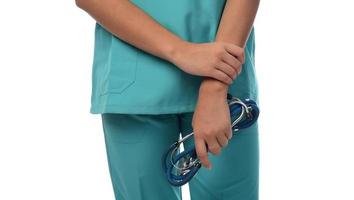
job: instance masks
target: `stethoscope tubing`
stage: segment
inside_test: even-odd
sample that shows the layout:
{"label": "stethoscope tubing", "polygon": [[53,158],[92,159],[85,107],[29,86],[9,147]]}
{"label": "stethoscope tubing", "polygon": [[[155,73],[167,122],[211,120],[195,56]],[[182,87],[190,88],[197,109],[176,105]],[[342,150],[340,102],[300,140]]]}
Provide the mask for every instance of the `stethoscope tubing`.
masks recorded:
{"label": "stethoscope tubing", "polygon": [[[197,172],[202,165],[200,161],[197,157],[196,149],[194,147],[186,150],[180,153],[176,153],[179,149],[180,144],[181,144],[195,134],[192,132],[187,135],[173,143],[169,148],[163,155],[161,159],[162,165],[163,170],[166,174],[167,179],[171,185],[177,186],[181,186],[187,183]],[[248,99],[242,100],[238,98],[234,97],[229,92],[227,98],[230,111],[230,115],[232,119],[232,128],[235,132],[235,134],[242,129],[247,128],[256,122],[258,118],[259,113],[259,109],[255,101]],[[182,163],[182,165],[188,165],[182,167],[178,166],[180,160],[184,159],[188,161]],[[173,174],[173,170],[177,170],[182,173],[178,175]],[[172,155],[176,154],[176,156]]]}

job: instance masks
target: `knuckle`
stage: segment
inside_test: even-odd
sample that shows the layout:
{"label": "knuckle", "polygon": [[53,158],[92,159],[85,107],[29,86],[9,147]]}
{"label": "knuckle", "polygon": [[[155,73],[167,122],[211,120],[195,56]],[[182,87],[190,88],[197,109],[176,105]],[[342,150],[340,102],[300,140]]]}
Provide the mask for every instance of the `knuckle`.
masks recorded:
{"label": "knuckle", "polygon": [[208,149],[213,153],[219,153],[217,152],[221,149],[220,148],[216,146],[212,146]]}
{"label": "knuckle", "polygon": [[198,151],[198,157],[204,159],[202,158],[206,158],[207,157],[207,153],[203,151]]}
{"label": "knuckle", "polygon": [[231,124],[226,124],[224,130],[226,133],[229,133],[232,127],[231,128]]}
{"label": "knuckle", "polygon": [[202,134],[206,137],[204,138],[208,138],[213,135],[212,134],[210,131],[204,131],[204,134]]}
{"label": "knuckle", "polygon": [[243,63],[242,61],[243,64],[245,61],[245,53],[244,49],[242,49],[242,52],[241,55]]}
{"label": "knuckle", "polygon": [[240,66],[239,62],[236,61],[238,60],[234,60],[232,63],[232,65],[235,69],[236,68]]}
{"label": "knuckle", "polygon": [[232,75],[233,78],[236,78],[237,74],[237,71],[235,70],[233,70],[231,75]]}
{"label": "knuckle", "polygon": [[231,138],[233,134],[233,130],[231,128],[227,133],[226,135],[229,140]]}
{"label": "knuckle", "polygon": [[211,151],[215,151],[219,148],[215,145],[211,146],[210,146],[207,148]]}
{"label": "knuckle", "polygon": [[226,53],[224,47],[223,46],[219,46],[221,47],[217,48],[216,53],[217,58],[219,58],[219,59],[223,57],[225,54]]}
{"label": "knuckle", "polygon": [[234,66],[237,68],[239,68],[241,65],[241,61],[240,61],[236,59],[234,62]]}
{"label": "knuckle", "polygon": [[197,146],[196,148],[196,152],[198,156],[199,157],[203,158],[204,155],[205,157],[206,152],[205,151],[201,151],[203,150]]}
{"label": "knuckle", "polygon": [[200,131],[195,128],[193,129],[194,133],[194,138],[199,140],[200,138],[201,140],[201,136]]}
{"label": "knuckle", "polygon": [[242,70],[242,68],[241,63],[237,68],[237,70],[240,74]]}
{"label": "knuckle", "polygon": [[199,154],[198,157],[201,161],[206,161],[207,159],[207,154],[203,153],[201,154]]}
{"label": "knuckle", "polygon": [[223,66],[224,63],[223,62],[221,59],[217,59],[214,64],[217,66]]}
{"label": "knuckle", "polygon": [[229,84],[230,81],[228,77],[226,76],[224,76],[223,79],[224,82],[228,82]]}
{"label": "knuckle", "polygon": [[202,134],[201,136],[200,131],[198,131],[194,130],[194,139],[196,140],[198,140],[202,139]]}
{"label": "knuckle", "polygon": [[239,73],[240,75],[242,71],[242,67],[240,67],[238,71],[239,71]]}
{"label": "knuckle", "polygon": [[208,131],[204,131],[204,134],[206,138],[209,138],[213,136],[214,134],[215,133],[211,130],[206,130]]}
{"label": "knuckle", "polygon": [[216,53],[216,58],[217,56],[218,61],[223,58],[224,54],[224,51],[220,50],[219,49]]}
{"label": "knuckle", "polygon": [[217,149],[210,150],[211,153],[215,155],[219,155],[220,153],[220,149],[219,148]]}
{"label": "knuckle", "polygon": [[211,59],[211,64],[215,66],[215,65],[219,64],[220,60],[218,56],[216,56]]}
{"label": "knuckle", "polygon": [[243,49],[245,48],[240,48],[240,54],[243,55],[244,55],[245,50]]}

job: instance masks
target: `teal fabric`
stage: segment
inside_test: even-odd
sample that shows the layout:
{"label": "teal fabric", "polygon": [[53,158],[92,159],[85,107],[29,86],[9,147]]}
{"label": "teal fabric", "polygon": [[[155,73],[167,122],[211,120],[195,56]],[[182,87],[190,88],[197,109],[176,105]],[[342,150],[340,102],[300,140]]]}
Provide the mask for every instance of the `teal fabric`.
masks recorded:
{"label": "teal fabric", "polygon": [[[174,186],[170,185],[166,178],[161,165],[161,157],[171,144],[177,140],[180,135],[185,136],[193,130],[191,124],[193,113],[150,115],[105,113],[101,115],[102,119],[109,170],[115,199],[120,200],[181,200],[181,187]],[[234,134],[227,146],[222,149],[220,155],[214,155],[209,152],[208,156],[212,164],[212,170],[201,167],[189,183],[189,187],[191,200],[258,200],[259,188],[259,152],[258,121],[247,129],[242,129]],[[194,143],[193,137],[184,142],[185,148],[191,148]]]}
{"label": "teal fabric", "polygon": [[[143,51],[121,40],[106,30],[106,29],[96,22],[95,31],[95,37],[94,54],[92,70],[92,88],[90,112],[94,114],[106,113],[147,114],[161,114],[193,112],[197,101],[199,87],[203,78],[187,74],[171,63]],[[187,41],[198,43],[214,41],[225,4],[225,0],[156,0],[152,1],[142,0],[133,0],[134,3],[170,31]],[[258,101],[257,96],[258,91],[254,63],[255,38],[253,26],[246,47],[246,58],[242,72],[229,88],[229,92],[237,97],[248,98]]]}

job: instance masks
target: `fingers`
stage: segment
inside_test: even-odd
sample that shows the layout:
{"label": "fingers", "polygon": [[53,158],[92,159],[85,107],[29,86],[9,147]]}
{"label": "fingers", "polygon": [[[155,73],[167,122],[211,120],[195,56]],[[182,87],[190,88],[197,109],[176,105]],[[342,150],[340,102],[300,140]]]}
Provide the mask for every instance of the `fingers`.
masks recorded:
{"label": "fingers", "polygon": [[232,139],[233,133],[232,127],[231,125],[229,129],[231,129],[229,131],[225,133],[225,135],[228,139],[228,140]]}
{"label": "fingers", "polygon": [[218,80],[228,85],[232,84],[233,80],[232,78],[231,78],[226,74],[222,71],[218,69],[214,68],[210,74],[209,76]]}
{"label": "fingers", "polygon": [[195,137],[195,142],[196,152],[199,160],[201,161],[202,165],[209,169],[211,168],[211,164],[208,158],[208,154],[206,144],[203,138]]}
{"label": "fingers", "polygon": [[208,158],[208,151],[209,151],[215,155],[219,155],[221,152],[222,147],[224,147],[228,145],[228,141],[232,138],[232,129],[230,125],[228,130],[224,132],[226,134],[219,134],[216,136],[213,134],[206,134],[205,133],[203,137],[201,137],[196,134],[195,135],[195,143],[196,151],[197,155],[203,166],[204,166],[209,169],[211,169],[211,163]]}
{"label": "fingers", "polygon": [[209,151],[215,155],[219,155],[221,150],[221,146],[220,146],[218,141],[217,138],[218,137],[212,136],[207,136],[206,139],[208,150]]}
{"label": "fingers", "polygon": [[219,62],[221,63],[217,64],[216,68],[222,71],[227,74],[230,78],[234,80],[238,74],[236,69],[227,64],[223,62]]}
{"label": "fingers", "polygon": [[220,147],[224,147],[227,146],[228,142],[228,140],[229,140],[227,135],[225,134],[221,134],[223,135],[218,135],[217,138],[216,137],[218,143]]}
{"label": "fingers", "polygon": [[242,69],[242,63],[240,62],[244,62],[243,53],[243,49],[235,45],[231,44],[225,43],[223,49],[218,52],[218,59],[219,59],[215,64],[216,67],[214,69],[218,69],[218,70],[222,72],[232,79],[231,81],[217,71],[213,69],[212,73],[211,77],[215,78],[227,84],[232,84],[233,80],[241,73]]}
{"label": "fingers", "polygon": [[223,61],[235,70],[237,70],[238,74],[242,73],[241,72],[242,67],[242,63],[235,57],[232,54],[226,53],[222,56]]}
{"label": "fingers", "polygon": [[225,46],[225,50],[229,52],[232,55],[238,58],[241,63],[243,64],[245,61],[244,49],[236,45],[228,43],[226,43]]}

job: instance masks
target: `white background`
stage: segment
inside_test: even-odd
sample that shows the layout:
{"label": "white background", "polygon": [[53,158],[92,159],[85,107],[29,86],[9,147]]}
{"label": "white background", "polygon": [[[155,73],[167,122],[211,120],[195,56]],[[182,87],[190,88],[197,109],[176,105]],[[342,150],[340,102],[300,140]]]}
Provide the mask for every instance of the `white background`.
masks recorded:
{"label": "white background", "polygon": [[[73,1],[53,1],[36,0],[32,1],[0,1],[0,90],[1,94],[0,103],[0,199],[5,200],[35,199],[40,200],[71,200],[84,199],[114,200],[109,174],[100,117],[89,113],[91,85],[91,68],[93,52],[94,20],[86,13],[78,8]],[[260,169],[260,200],[285,200],[313,199],[330,200],[353,200],[354,196],[351,190],[354,186],[353,103],[354,33],[353,24],[354,14],[352,1],[346,0],[331,1],[327,0],[262,0],[255,23],[256,43],[256,65],[259,84],[259,91],[261,114],[259,119],[261,156]],[[183,187],[185,199],[188,199],[187,188]]]}

